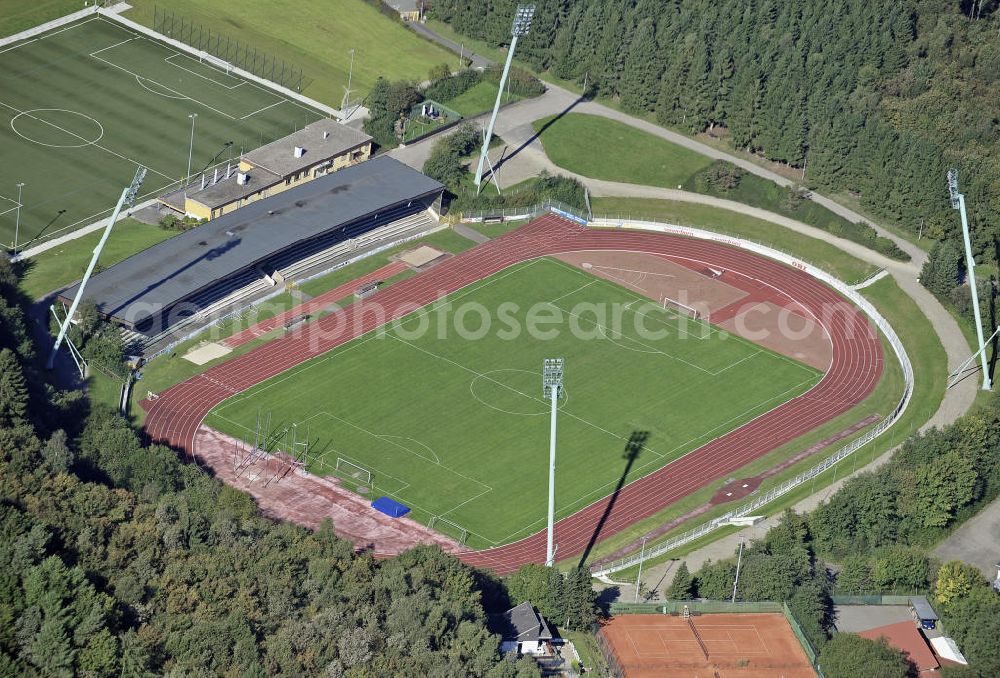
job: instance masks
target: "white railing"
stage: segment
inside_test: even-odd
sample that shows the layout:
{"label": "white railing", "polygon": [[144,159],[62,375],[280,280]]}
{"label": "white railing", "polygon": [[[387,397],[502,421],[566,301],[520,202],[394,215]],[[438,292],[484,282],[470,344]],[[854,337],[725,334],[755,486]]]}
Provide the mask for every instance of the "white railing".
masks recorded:
{"label": "white railing", "polygon": [[914,377],[911,363],[900,339],[891,326],[869,301],[845,283],[820,268],[771,247],[739,238],[722,235],[699,229],[655,222],[612,219],[595,219],[590,222],[590,226],[606,228],[622,228],[653,231],[719,242],[750,251],[781,262],[803,271],[833,288],[860,308],[872,321],[888,341],[901,366],[904,379],[904,391],[892,414],[862,436],[847,444],[833,455],[818,464],[756,497],[735,509],[706,523],[653,546],[646,546],[643,554],[636,554],[591,568],[593,576],[604,576],[638,565],[641,556],[646,559],[661,555],[704,536],[733,519],[751,515],[758,509],[824,472],[885,432],[901,417],[908,405],[912,394]]}

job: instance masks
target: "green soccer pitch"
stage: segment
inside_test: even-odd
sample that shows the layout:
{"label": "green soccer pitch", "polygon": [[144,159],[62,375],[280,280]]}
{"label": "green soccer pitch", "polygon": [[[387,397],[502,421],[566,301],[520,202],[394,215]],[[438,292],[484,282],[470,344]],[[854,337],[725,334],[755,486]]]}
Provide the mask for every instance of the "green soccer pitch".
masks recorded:
{"label": "green soccer pitch", "polygon": [[[565,396],[559,406],[556,518],[565,517],[614,490],[625,468],[624,449],[633,432],[648,432],[648,438],[625,481],[635,480],[811,388],[822,377],[818,371],[743,340],[661,308],[623,288],[553,259],[539,259],[515,266],[465,288],[404,318],[300,365],[220,404],[205,420],[210,427],[252,442],[258,416],[270,419],[270,434],[279,437],[294,426],[297,440],[311,439],[308,468],[319,475],[334,474],[338,457],[372,473],[371,496],[388,495],[412,507],[415,518],[453,536],[466,536],[474,549],[516,541],[544,527],[547,505],[549,406],[542,396],[541,365],[546,356],[566,359]],[[459,337],[456,323],[474,334]],[[530,334],[527,320],[541,321]],[[486,312],[492,320],[484,333]]]}
{"label": "green soccer pitch", "polygon": [[213,161],[225,163],[228,158],[282,136],[322,117],[322,113],[134,32],[101,16],[75,23],[0,50],[0,216],[0,246],[11,247],[14,237],[19,183],[23,183],[19,241],[20,248],[62,235],[107,215],[141,163],[149,169],[139,200],[152,197],[181,182],[187,170],[192,113],[197,114],[191,168],[194,175]]}

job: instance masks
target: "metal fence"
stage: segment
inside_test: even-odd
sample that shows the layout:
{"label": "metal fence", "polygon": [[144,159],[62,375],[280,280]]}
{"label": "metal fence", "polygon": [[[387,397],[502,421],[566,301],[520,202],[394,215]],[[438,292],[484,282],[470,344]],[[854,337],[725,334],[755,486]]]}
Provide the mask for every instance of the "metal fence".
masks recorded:
{"label": "metal fence", "polygon": [[555,200],[547,200],[542,203],[532,206],[504,208],[493,208],[476,211],[469,211],[461,213],[460,222],[465,223],[479,223],[492,220],[510,220],[535,218],[547,213],[557,214],[585,226],[590,224],[589,220],[585,214],[577,208]]}
{"label": "metal fence", "polygon": [[790,627],[809,659],[811,664],[816,665],[818,656],[816,649],[813,644],[806,635],[786,602],[781,605],[781,610],[785,617]]}
{"label": "metal fence", "polygon": [[623,603],[615,602],[610,605],[610,611],[613,615],[632,614],[682,614],[686,606],[691,613],[700,614],[772,613],[784,613],[783,603],[767,601],[742,601],[738,602],[711,600],[668,600],[663,602],[647,603]]}
{"label": "metal fence", "polygon": [[154,6],[153,30],[220,59],[230,65],[234,65],[255,75],[300,93],[313,81],[304,76],[302,70],[275,56],[259,50],[248,43],[240,41],[218,31],[213,32],[211,28],[182,16],[178,17],[175,12]]}
{"label": "metal fence", "polygon": [[[832,595],[831,599],[834,605],[909,605],[911,595],[880,595]],[[925,595],[916,591],[913,595]]]}

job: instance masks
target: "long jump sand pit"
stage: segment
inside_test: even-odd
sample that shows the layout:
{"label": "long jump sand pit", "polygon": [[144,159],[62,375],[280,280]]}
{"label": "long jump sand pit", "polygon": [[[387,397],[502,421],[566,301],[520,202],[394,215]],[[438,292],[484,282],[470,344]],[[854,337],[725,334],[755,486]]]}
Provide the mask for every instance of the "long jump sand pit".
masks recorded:
{"label": "long jump sand pit", "polygon": [[812,678],[817,675],[783,615],[766,613],[694,615],[688,620],[676,615],[619,615],[602,628],[600,634],[607,652],[626,678],[709,678],[713,676],[740,678]]}

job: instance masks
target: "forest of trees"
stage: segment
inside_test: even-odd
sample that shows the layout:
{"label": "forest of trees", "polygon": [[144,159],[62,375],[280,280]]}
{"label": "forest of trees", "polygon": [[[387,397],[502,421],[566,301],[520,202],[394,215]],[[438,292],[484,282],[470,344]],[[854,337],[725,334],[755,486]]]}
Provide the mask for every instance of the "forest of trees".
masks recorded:
{"label": "forest of trees", "polygon": [[[110,411],[90,408],[82,391],[60,391],[49,385],[39,367],[15,273],[5,258],[0,258],[0,675],[93,676],[209,675],[368,676],[404,675],[526,677],[539,675],[533,660],[512,661],[499,654],[499,637],[486,630],[486,613],[512,604],[504,583],[472,569],[434,547],[419,547],[393,559],[379,561],[335,536],[330,522],[316,532],[263,518],[250,496],[220,483],[164,446],[145,446],[129,422]],[[588,580],[571,574],[559,599],[543,601],[572,628],[587,628],[597,612]]]}
{"label": "forest of trees", "polygon": [[[588,83],[598,95],[618,100],[625,111],[654,115],[658,122],[689,132],[720,131],[733,146],[803,170],[806,184],[829,191],[853,193],[876,216],[932,238],[957,240],[961,226],[947,199],[945,169],[956,165],[969,204],[978,261],[994,261],[1000,224],[1000,51],[998,2],[989,0],[808,0],[801,2],[758,0],[538,0],[532,31],[518,44],[518,59],[560,78]],[[515,0],[435,0],[431,14],[464,34],[497,45],[507,45]]]}

